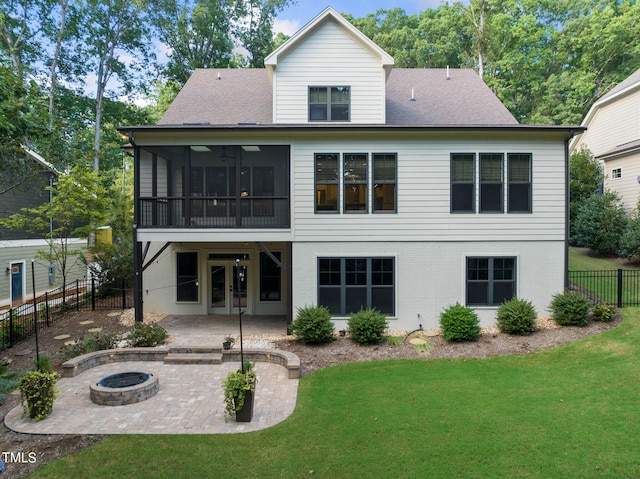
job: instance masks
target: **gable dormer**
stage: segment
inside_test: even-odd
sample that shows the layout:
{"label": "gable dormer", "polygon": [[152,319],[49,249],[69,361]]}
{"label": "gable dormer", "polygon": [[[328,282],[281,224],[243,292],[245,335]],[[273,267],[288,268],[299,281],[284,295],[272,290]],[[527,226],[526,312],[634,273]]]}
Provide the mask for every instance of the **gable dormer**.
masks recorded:
{"label": "gable dormer", "polygon": [[272,82],[273,94],[273,122],[283,124],[325,123],[378,124],[385,123],[385,83],[394,61],[391,57],[334,10],[328,7],[265,59],[265,66]]}

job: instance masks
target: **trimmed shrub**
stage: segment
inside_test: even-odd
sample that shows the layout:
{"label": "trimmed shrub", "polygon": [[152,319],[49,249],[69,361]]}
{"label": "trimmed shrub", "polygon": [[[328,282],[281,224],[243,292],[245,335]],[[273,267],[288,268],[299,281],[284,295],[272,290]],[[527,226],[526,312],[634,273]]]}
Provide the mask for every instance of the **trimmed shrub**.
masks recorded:
{"label": "trimmed shrub", "polygon": [[615,306],[605,303],[599,303],[594,305],[592,309],[592,313],[594,321],[606,322],[610,322],[614,318],[616,314],[616,310]]}
{"label": "trimmed shrub", "polygon": [[384,315],[375,309],[360,310],[360,311],[351,315],[347,323],[347,330],[354,341],[360,344],[378,344],[384,339],[384,332],[388,326],[388,321]]}
{"label": "trimmed shrub", "polygon": [[497,324],[499,328],[503,333],[519,335],[528,335],[534,330],[537,313],[531,302],[515,297],[505,302],[497,309]]}
{"label": "trimmed shrub", "polygon": [[335,340],[334,327],[329,310],[323,306],[306,306],[303,308],[298,308],[296,318],[291,324],[290,329],[300,340],[303,344],[317,344],[330,342]]}
{"label": "trimmed shrub", "polygon": [[597,254],[615,254],[619,248],[621,239],[625,232],[627,224],[626,213],[619,197],[613,192],[606,192],[602,194],[593,194],[581,204],[572,227],[574,232],[573,238],[577,245],[587,247]]}
{"label": "trimmed shrub", "polygon": [[126,339],[129,341],[129,347],[154,347],[158,345],[164,344],[167,338],[167,332],[165,328],[156,323],[136,323],[131,329],[129,334]]}
{"label": "trimmed shrub", "polygon": [[476,312],[472,309],[456,303],[455,305],[447,307],[440,315],[440,326],[443,332],[444,338],[448,341],[476,341],[480,331],[479,319]]}
{"label": "trimmed shrub", "polygon": [[559,324],[563,326],[583,326],[587,324],[588,320],[588,314],[591,304],[583,295],[573,291],[565,290],[563,293],[559,293],[553,296],[552,301],[549,308],[552,314],[552,318]]}
{"label": "trimmed shrub", "polygon": [[111,331],[106,330],[94,334],[89,338],[63,347],[60,352],[61,361],[64,362],[75,357],[92,352],[111,349],[116,347],[119,338],[117,334]]}

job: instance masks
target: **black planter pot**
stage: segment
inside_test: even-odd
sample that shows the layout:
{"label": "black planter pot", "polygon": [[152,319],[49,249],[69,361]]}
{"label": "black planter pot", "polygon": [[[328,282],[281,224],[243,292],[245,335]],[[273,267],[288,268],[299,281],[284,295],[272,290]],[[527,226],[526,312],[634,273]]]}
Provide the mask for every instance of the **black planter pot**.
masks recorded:
{"label": "black planter pot", "polygon": [[254,398],[254,392],[248,391],[245,394],[245,399],[242,408],[236,411],[236,422],[251,422],[253,414]]}
{"label": "black planter pot", "polygon": [[230,350],[231,348],[232,343],[230,342],[223,342],[223,349],[226,350]]}

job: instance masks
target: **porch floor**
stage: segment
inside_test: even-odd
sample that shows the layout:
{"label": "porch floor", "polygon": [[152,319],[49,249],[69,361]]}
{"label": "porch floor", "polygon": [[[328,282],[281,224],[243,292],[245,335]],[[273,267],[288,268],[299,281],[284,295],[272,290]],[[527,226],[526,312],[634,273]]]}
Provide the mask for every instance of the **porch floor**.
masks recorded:
{"label": "porch floor", "polygon": [[[170,315],[158,322],[167,329],[167,331],[171,338],[171,346],[200,346],[221,345],[224,336],[231,335],[238,339],[240,332],[238,315]],[[243,314],[242,319],[243,336],[280,335],[287,335],[287,316],[267,316]]]}

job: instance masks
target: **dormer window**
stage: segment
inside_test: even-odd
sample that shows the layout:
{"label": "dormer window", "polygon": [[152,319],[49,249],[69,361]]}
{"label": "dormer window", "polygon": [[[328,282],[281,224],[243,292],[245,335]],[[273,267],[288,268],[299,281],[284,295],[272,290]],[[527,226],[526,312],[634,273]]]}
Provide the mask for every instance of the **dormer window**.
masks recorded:
{"label": "dormer window", "polygon": [[309,88],[309,121],[350,121],[350,86],[314,86]]}

